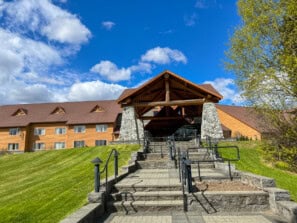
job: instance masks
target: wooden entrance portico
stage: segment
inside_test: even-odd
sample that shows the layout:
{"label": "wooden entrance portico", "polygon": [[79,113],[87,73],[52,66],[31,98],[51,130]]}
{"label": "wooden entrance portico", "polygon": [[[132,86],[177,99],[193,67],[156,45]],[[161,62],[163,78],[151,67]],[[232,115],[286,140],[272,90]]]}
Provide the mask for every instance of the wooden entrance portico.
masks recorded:
{"label": "wooden entrance portico", "polygon": [[123,108],[128,107],[134,107],[136,119],[138,119],[142,121],[144,129],[148,131],[155,136],[163,136],[170,135],[183,125],[199,124],[201,121],[202,110],[204,102],[210,102],[217,103],[222,97],[210,84],[197,85],[187,80],[170,71],[164,71],[141,86],[135,89],[126,89],[117,101]]}

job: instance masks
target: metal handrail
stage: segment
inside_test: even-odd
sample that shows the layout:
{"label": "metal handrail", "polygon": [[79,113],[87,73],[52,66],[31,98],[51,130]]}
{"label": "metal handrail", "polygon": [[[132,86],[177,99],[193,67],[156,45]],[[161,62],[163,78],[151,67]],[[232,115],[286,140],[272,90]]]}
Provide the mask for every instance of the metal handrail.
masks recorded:
{"label": "metal handrail", "polygon": [[[231,172],[231,162],[234,161],[239,161],[240,159],[240,152],[238,146],[219,146],[215,145],[214,147],[205,147],[203,148],[207,149],[207,153],[209,153],[209,148],[214,155],[213,157],[212,155],[212,159],[208,160],[202,159],[190,160],[191,164],[197,164],[198,171],[198,175],[200,182],[202,178],[201,179],[200,163],[206,162],[211,163],[219,162],[223,162],[227,161],[228,163],[228,169],[230,180],[234,180],[233,179]],[[235,148],[236,150],[236,158],[232,159],[226,158],[219,156],[218,149],[223,149],[226,148],[226,149]],[[197,149],[198,148],[188,148],[187,151],[187,157],[189,160],[189,151]]]}
{"label": "metal handrail", "polygon": [[100,174],[103,174],[106,170],[105,179],[105,185],[107,188],[108,174],[108,166],[112,153],[114,153],[114,175],[115,181],[117,180],[118,172],[118,156],[119,154],[117,150],[116,149],[112,149],[105,164],[103,169],[100,172]]}

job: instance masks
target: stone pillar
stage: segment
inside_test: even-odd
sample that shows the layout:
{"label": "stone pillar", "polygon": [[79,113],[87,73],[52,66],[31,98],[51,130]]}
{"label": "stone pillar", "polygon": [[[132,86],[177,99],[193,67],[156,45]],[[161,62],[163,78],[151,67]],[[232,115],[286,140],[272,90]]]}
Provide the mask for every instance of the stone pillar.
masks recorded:
{"label": "stone pillar", "polygon": [[122,118],[121,123],[120,133],[119,140],[128,141],[133,140],[138,141],[144,137],[144,131],[143,124],[140,120],[136,118],[135,110],[133,106],[128,106],[123,108]]}
{"label": "stone pillar", "polygon": [[223,133],[220,121],[218,117],[217,111],[214,103],[209,103],[209,102],[203,104],[202,118],[201,129],[201,138],[205,140],[206,136],[210,136],[212,138],[218,139],[223,138]]}

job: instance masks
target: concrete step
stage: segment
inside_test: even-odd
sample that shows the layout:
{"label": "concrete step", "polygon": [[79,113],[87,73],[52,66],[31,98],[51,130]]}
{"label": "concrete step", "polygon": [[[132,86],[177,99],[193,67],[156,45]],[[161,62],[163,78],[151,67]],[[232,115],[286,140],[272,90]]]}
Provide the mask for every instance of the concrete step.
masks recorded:
{"label": "concrete step", "polygon": [[139,183],[132,184],[116,184],[114,187],[113,191],[118,192],[124,192],[122,193],[131,192],[137,192],[141,191],[145,192],[152,191],[181,191],[182,189],[181,185],[180,183],[164,184],[160,183],[150,184],[146,184],[139,181]]}
{"label": "concrete step", "polygon": [[146,156],[146,160],[168,160],[169,157],[168,157],[167,153],[162,155],[161,153],[147,153]]}
{"label": "concrete step", "polygon": [[163,159],[161,160],[151,160],[141,161],[137,161],[138,167],[141,169],[158,169],[167,168],[165,169],[171,168],[175,168],[175,163],[167,159]]}
{"label": "concrete step", "polygon": [[[214,163],[212,162],[201,162],[199,165],[201,170],[202,169],[211,169],[215,168],[214,165]],[[192,171],[193,170],[197,170],[198,168],[198,164],[191,164]]]}
{"label": "concrete step", "polygon": [[138,192],[120,192],[112,194],[111,195],[111,200],[116,201],[140,201],[138,200],[147,201],[152,201],[171,200],[182,200],[183,198],[183,196],[182,191],[150,191],[148,192],[140,191]]}
{"label": "concrete step", "polygon": [[183,211],[183,200],[165,200],[163,201],[123,201],[109,202],[108,205],[108,210],[112,212],[125,212],[126,214],[140,212],[149,212],[170,211]]}

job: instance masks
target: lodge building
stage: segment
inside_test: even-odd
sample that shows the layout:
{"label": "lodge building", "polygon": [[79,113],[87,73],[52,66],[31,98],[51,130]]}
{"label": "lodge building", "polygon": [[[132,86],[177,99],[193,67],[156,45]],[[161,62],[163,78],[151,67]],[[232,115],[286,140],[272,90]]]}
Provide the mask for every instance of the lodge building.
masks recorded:
{"label": "lodge building", "polygon": [[120,140],[125,141],[142,139],[147,132],[150,136],[169,136],[187,128],[193,129],[202,136],[209,135],[216,137],[236,137],[240,134],[254,139],[261,139],[262,130],[257,124],[254,117],[249,116],[250,112],[245,107],[219,105],[218,103],[223,97],[216,91],[214,87],[208,84],[197,85],[169,71],[165,71],[135,89],[126,89],[117,100],[85,101],[79,102],[6,105],[0,107],[0,150],[4,150],[24,152],[31,151],[106,145],[112,141]]}

